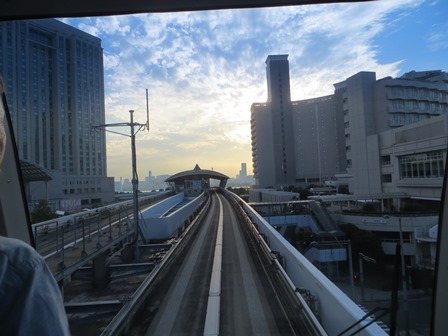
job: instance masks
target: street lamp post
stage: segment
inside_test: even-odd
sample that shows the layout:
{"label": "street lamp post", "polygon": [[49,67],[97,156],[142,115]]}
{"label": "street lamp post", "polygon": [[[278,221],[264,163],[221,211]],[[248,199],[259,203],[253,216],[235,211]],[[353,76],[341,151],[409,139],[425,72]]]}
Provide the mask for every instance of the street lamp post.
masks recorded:
{"label": "street lamp post", "polygon": [[403,295],[406,301],[407,297],[407,285],[406,280],[405,263],[403,249],[404,245],[403,243],[403,239],[402,224],[401,217],[398,217],[399,225],[399,233],[401,249],[401,268],[402,274],[403,294]]}
{"label": "street lamp post", "polygon": [[364,281],[363,264],[363,260],[361,256],[361,253],[359,253],[359,271],[360,275],[361,291],[361,299],[363,302],[365,298],[364,291]]}
{"label": "street lamp post", "polygon": [[399,225],[400,242],[401,248],[401,268],[403,292],[403,306],[405,318],[405,321],[406,335],[409,335],[409,317],[408,304],[407,291],[406,272],[404,256],[404,254],[403,249],[404,251],[403,239],[402,224],[401,217],[398,217]]}
{"label": "street lamp post", "polygon": [[359,253],[359,266],[360,272],[361,290],[361,298],[363,302],[365,298],[364,293],[364,276],[363,265],[363,261],[366,261],[372,263],[376,263],[376,260],[367,256],[362,253]]}
{"label": "street lamp post", "polygon": [[350,281],[351,293],[353,301],[356,301],[356,298],[354,286],[354,281],[353,266],[352,253],[351,246],[351,242],[350,239],[347,243],[349,267],[349,273]]}
{"label": "street lamp post", "polygon": [[[402,217],[395,217],[398,219],[399,227],[399,247],[396,251],[400,251],[400,256],[401,270],[402,280],[403,302],[403,307],[405,319],[405,325],[406,335],[410,335],[409,330],[410,330],[409,326],[409,318],[408,301],[407,294],[406,271],[404,255],[403,249],[404,250],[403,236],[402,225]],[[383,217],[387,219],[390,217],[386,215]]]}

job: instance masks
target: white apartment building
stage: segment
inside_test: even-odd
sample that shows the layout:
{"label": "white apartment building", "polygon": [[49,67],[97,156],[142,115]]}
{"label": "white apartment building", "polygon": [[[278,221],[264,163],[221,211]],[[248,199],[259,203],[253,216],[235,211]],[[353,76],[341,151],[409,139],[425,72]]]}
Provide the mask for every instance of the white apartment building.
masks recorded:
{"label": "white apartment building", "polygon": [[[446,123],[443,118],[430,121],[431,119],[448,113],[448,74],[440,71],[431,71],[417,72],[413,71],[395,79],[388,77],[377,81],[373,72],[361,72],[336,85],[335,95],[339,94],[342,98],[344,121],[347,172],[350,191],[355,194],[368,194],[395,191],[403,191],[425,197],[439,197],[443,178],[443,167],[435,169],[427,169],[429,165],[443,163],[446,155],[446,142],[447,136]],[[405,169],[407,161],[409,167]]]}

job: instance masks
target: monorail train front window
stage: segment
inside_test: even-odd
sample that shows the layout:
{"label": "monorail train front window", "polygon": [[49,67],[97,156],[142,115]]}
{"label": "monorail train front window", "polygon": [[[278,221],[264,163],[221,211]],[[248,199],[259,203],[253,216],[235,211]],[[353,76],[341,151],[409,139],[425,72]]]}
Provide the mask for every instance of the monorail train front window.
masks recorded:
{"label": "monorail train front window", "polygon": [[[5,150],[4,163],[0,173],[0,234],[25,240],[43,257],[61,290],[72,335],[119,333],[152,334],[260,334],[434,334],[440,324],[435,302],[440,292],[441,241],[448,135],[447,5],[441,1],[417,0],[317,3],[293,5],[241,2],[188,4],[181,8],[171,2],[143,4],[141,8],[129,3],[98,6],[97,1],[72,8],[44,1],[39,8],[32,5],[27,13],[13,6],[0,13],[0,73],[3,79],[2,101],[4,122],[0,114],[0,153]],[[290,312],[303,311],[299,318]]]}

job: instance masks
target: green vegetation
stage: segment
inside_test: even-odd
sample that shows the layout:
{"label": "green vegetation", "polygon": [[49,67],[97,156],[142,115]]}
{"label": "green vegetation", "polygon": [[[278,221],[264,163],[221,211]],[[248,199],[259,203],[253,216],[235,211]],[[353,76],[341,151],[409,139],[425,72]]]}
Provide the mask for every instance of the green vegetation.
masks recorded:
{"label": "green vegetation", "polygon": [[241,197],[241,196],[249,194],[248,193],[248,189],[246,188],[241,188],[243,187],[237,188],[228,187],[227,190],[234,193],[235,194]]}
{"label": "green vegetation", "polygon": [[354,264],[356,265],[358,264],[357,257],[360,252],[374,259],[379,263],[384,260],[384,252],[383,254],[381,239],[375,234],[369,231],[359,229],[355,225],[351,224],[344,224],[340,226],[341,230],[346,234],[347,239],[351,241],[352,252]]}
{"label": "green vegetation", "polygon": [[31,213],[31,223],[37,223],[52,219],[57,217],[55,213],[49,206],[47,200],[39,200],[37,204],[35,204],[32,212]]}
{"label": "green vegetation", "polygon": [[305,200],[309,197],[307,196],[311,196],[312,194],[310,191],[310,189],[314,187],[314,185],[309,185],[309,186],[305,188],[299,187],[294,187],[293,185],[289,185],[291,186],[284,188],[284,191],[292,192],[301,194],[300,195],[300,199],[303,200]]}

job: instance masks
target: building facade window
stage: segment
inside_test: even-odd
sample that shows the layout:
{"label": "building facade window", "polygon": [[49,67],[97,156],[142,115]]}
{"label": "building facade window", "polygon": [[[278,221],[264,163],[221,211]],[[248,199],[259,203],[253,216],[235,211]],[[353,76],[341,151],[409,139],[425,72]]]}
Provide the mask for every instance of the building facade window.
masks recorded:
{"label": "building facade window", "polygon": [[408,155],[399,157],[400,179],[409,178],[440,178],[444,176],[444,166],[443,151],[435,151],[426,153]]}
{"label": "building facade window", "polygon": [[391,163],[391,159],[390,155],[382,155],[380,159],[381,159],[381,164],[384,165],[390,165]]}

